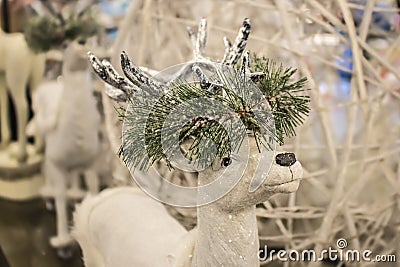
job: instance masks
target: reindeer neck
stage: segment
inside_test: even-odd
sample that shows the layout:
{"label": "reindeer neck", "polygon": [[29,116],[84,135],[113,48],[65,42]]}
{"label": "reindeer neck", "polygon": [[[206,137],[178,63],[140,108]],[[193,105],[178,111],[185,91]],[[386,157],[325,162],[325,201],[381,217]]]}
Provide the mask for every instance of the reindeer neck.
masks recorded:
{"label": "reindeer neck", "polygon": [[[226,202],[235,202],[240,203],[240,199],[234,199],[234,201],[227,201],[223,198],[210,204],[203,206],[197,208],[198,224],[198,237],[196,243],[194,259],[192,266],[198,267],[219,266],[259,266],[258,253],[259,246],[255,206],[243,206],[232,209],[222,205]],[[204,184],[208,182],[207,173],[203,176],[200,172],[199,177],[199,184]],[[202,198],[202,193],[200,189],[198,197]]]}
{"label": "reindeer neck", "polygon": [[251,207],[238,213],[227,213],[220,210],[213,204],[198,208],[198,236],[196,244],[195,256],[193,266],[199,267],[214,266],[259,266],[259,262],[257,256],[259,246],[258,235],[255,211],[255,207]]}

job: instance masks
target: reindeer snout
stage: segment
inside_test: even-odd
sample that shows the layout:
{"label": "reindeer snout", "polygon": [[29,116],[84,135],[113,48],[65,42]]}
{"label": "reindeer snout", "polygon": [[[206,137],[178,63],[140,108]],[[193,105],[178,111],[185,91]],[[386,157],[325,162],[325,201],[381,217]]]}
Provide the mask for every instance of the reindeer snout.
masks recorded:
{"label": "reindeer snout", "polygon": [[279,153],[281,154],[277,154],[275,158],[277,164],[281,166],[287,166],[285,167],[291,166],[297,161],[294,153]]}

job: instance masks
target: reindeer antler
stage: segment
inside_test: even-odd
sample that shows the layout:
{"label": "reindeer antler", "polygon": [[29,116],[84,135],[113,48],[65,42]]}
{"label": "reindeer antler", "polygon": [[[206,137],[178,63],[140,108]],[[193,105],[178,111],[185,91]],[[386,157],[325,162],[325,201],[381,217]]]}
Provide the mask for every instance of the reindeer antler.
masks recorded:
{"label": "reindeer antler", "polygon": [[231,43],[227,37],[224,37],[225,50],[225,54],[223,60],[222,59],[222,64],[231,65],[235,65],[241,57],[244,50],[247,44],[247,41],[251,31],[251,25],[250,21],[247,17],[243,22],[243,26],[241,27],[233,45],[231,45]]}
{"label": "reindeer antler", "polygon": [[156,90],[157,91],[164,91],[168,88],[166,85],[150,77],[146,74],[130,60],[126,52],[121,52],[121,64],[125,77],[121,76],[115,69],[110,62],[104,59],[102,61],[91,52],[89,52],[88,57],[92,67],[96,74],[105,82],[113,87],[107,87],[105,92],[109,97],[118,102],[125,102],[130,94],[136,93],[144,88],[148,91]]}
{"label": "reindeer antler", "polygon": [[88,57],[92,67],[95,72],[103,81],[112,86],[113,87],[106,87],[106,93],[109,97],[118,102],[125,102],[127,99],[127,95],[133,92],[137,92],[139,89],[137,86],[127,79],[118,74],[117,72],[107,60],[101,60],[94,55],[93,53],[89,52]]}
{"label": "reindeer antler", "polygon": [[200,22],[199,24],[197,36],[196,38],[194,31],[191,27],[187,27],[188,34],[190,39],[191,39],[193,47],[193,51],[194,59],[197,60],[201,59],[205,57],[206,46],[207,36],[207,20],[203,18]]}
{"label": "reindeer antler", "polygon": [[[124,52],[121,53],[121,66],[124,73],[125,77],[121,76],[107,60],[99,60],[93,53],[89,52],[88,56],[92,66],[97,75],[104,81],[113,87],[106,87],[106,94],[115,101],[122,102],[127,101],[127,95],[137,92],[141,88],[145,87],[149,90],[166,91],[167,85],[152,78],[147,75],[129,59],[128,55]],[[191,27],[186,28],[193,45],[193,53],[195,61],[200,61],[199,63],[188,68],[184,67],[175,78],[185,76],[187,71],[195,73],[201,80],[202,87],[208,87],[212,86],[214,89],[219,87],[218,83],[211,84],[208,79],[201,70],[199,66],[205,57],[207,34],[207,20],[203,18],[199,24],[198,30],[196,35]],[[224,41],[226,45],[226,49],[224,58],[221,64],[230,65],[235,65],[242,55],[251,29],[250,20],[246,18],[243,22],[243,26],[241,27],[233,45],[230,42],[225,36]],[[263,74],[250,74],[252,79],[261,77]],[[249,61],[246,68],[249,69]]]}
{"label": "reindeer antler", "polygon": [[[247,41],[251,31],[251,24],[249,19],[245,18],[240,29],[233,45],[227,37],[224,37],[225,53],[221,63],[225,65],[235,65],[241,57],[245,48],[247,44]],[[203,18],[200,22],[198,28],[197,36],[191,27],[187,27],[188,35],[192,42],[194,59],[199,60],[205,58],[207,35],[207,20]]]}
{"label": "reindeer antler", "polygon": [[121,54],[121,63],[122,69],[126,77],[132,82],[138,85],[139,86],[144,86],[148,88],[146,89],[155,89],[159,91],[164,91],[168,88],[164,84],[159,82],[145,74],[141,69],[132,62],[125,51],[124,50]]}

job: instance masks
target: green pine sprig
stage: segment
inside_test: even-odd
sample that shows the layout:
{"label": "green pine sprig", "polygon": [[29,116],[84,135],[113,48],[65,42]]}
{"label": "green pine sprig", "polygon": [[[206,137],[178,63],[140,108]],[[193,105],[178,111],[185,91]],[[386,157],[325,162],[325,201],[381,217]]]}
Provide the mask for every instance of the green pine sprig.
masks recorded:
{"label": "green pine sprig", "polygon": [[[129,101],[130,105],[124,116],[125,126],[123,143],[119,154],[128,166],[146,170],[155,162],[164,159],[171,168],[170,156],[177,153],[176,149],[186,140],[192,139],[190,147],[185,153],[186,159],[203,168],[213,163],[215,157],[223,157],[229,155],[240,147],[243,140],[249,130],[253,132],[258,144],[271,149],[270,142],[273,141],[265,136],[272,136],[265,133],[273,133],[273,126],[266,120],[259,121],[253,111],[255,102],[254,97],[250,92],[248,77],[244,77],[237,71],[227,74],[217,70],[218,81],[221,85],[218,91],[212,91],[201,89],[199,83],[190,83],[178,80],[172,83],[169,91],[165,94],[151,96],[144,90],[130,97]],[[179,123],[167,123],[167,117],[172,115],[180,122],[185,122],[183,125]],[[263,119],[270,114],[269,110],[258,109],[258,113],[263,114]],[[204,116],[197,115],[205,112]]]}
{"label": "green pine sprig", "polygon": [[256,82],[256,83],[264,95],[270,105],[275,122],[275,129],[279,144],[284,145],[284,136],[291,137],[296,135],[295,128],[303,123],[310,111],[309,103],[311,98],[303,93],[308,90],[306,86],[307,79],[305,77],[294,82],[293,77],[297,70],[289,67],[285,68],[281,65],[277,66],[276,63],[264,57],[259,57],[254,53],[251,67],[253,72],[261,72],[266,75]]}
{"label": "green pine sprig", "polygon": [[[292,80],[296,70],[291,68],[277,67],[275,63],[263,57],[255,56],[249,69],[253,72],[263,72],[253,84],[245,68],[218,70],[214,76],[209,78],[211,83],[217,84],[218,88],[207,90],[201,88],[201,84],[178,80],[169,84],[169,91],[166,93],[149,88],[144,88],[139,92],[128,96],[129,106],[123,116],[125,125],[123,135],[123,141],[119,154],[128,167],[146,170],[154,163],[163,159],[172,167],[170,159],[179,152],[185,140],[191,139],[191,145],[185,155],[186,159],[197,164],[201,167],[206,167],[213,163],[215,157],[223,157],[229,155],[240,147],[245,136],[250,130],[253,134],[260,151],[261,147],[272,149],[272,143],[277,142],[283,144],[285,136],[294,136],[296,127],[302,123],[309,112],[309,96],[304,95],[306,79]],[[168,121],[171,117],[177,120]],[[202,112],[206,114],[199,116]]]}

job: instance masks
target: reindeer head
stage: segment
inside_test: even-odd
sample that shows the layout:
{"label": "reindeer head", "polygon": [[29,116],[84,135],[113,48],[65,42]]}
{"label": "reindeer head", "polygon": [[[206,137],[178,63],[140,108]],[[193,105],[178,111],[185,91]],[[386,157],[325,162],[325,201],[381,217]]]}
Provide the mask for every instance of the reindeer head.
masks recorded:
{"label": "reindeer head", "polygon": [[[251,206],[264,201],[276,193],[289,193],[297,190],[302,173],[301,165],[296,160],[293,154],[274,154],[272,166],[265,163],[254,138],[249,138],[248,145],[241,146],[238,153],[231,151],[229,158],[224,158],[221,152],[211,167],[200,172],[199,179],[200,185],[208,184],[222,175],[229,177],[241,170],[243,171],[241,178],[235,187],[220,199],[221,206],[229,207],[233,210]],[[306,115],[308,111],[307,105],[308,99],[296,98],[292,92],[300,91],[304,81],[297,83],[289,83],[290,79],[295,70],[288,70],[264,68],[265,72],[259,71],[253,72],[250,63],[250,57],[248,52],[243,54],[250,31],[250,21],[246,18],[233,45],[228,39],[224,39],[226,48],[224,57],[221,63],[222,69],[230,67],[242,73],[244,78],[256,82],[264,81],[268,88],[262,92],[270,91],[269,101],[266,105],[271,108],[280,109],[274,114],[289,114],[288,116],[282,116],[278,124],[281,128],[281,132],[288,132],[291,136],[294,132],[293,127],[299,125],[302,121],[301,115]],[[114,88],[107,87],[106,93],[116,101],[124,101],[132,95],[136,98],[138,92],[149,91],[151,95],[155,92],[167,92],[170,84],[163,79],[155,79],[149,76],[131,62],[125,53],[122,53],[121,58],[122,69],[126,78],[118,74],[108,61],[101,61],[91,53],[89,58],[97,75]],[[195,62],[191,62],[182,68],[173,78],[184,78],[193,74],[198,77],[199,83],[202,90],[210,92],[219,88],[227,88],[226,84],[221,85],[220,80],[215,81],[208,78],[196,64],[211,65],[216,62],[205,58],[206,28],[206,21],[202,20],[199,27],[199,31],[196,38],[193,32],[190,28],[189,34],[193,41]],[[247,105],[234,110],[241,116],[245,114],[250,115],[241,120],[247,123],[246,128],[254,131],[267,125],[253,123],[252,111],[248,111]],[[141,153],[134,154],[138,151],[134,141],[128,140],[131,146],[127,148],[122,146],[126,150],[136,151],[128,157],[122,153],[125,161],[134,161],[138,164],[142,164]],[[154,118],[159,118],[159,114],[165,111],[165,106],[180,99],[173,99],[162,103],[160,113],[155,112]],[[156,160],[165,157],[164,153],[155,148],[156,154],[152,155],[152,159]],[[256,190],[252,189],[254,175],[259,176],[258,181],[262,180]],[[139,129],[129,137],[143,136],[144,127]],[[244,148],[250,150],[249,157],[243,157],[241,152]],[[235,65],[242,58],[242,66],[236,69]],[[200,196],[208,197],[206,191],[200,191]],[[286,101],[276,105],[281,96]],[[157,129],[150,133],[159,133],[161,129]],[[147,159],[145,165],[152,162]],[[156,138],[148,139],[151,143]],[[295,119],[290,120],[291,113]],[[278,141],[282,143],[282,135]],[[260,137],[260,131],[256,135]],[[267,177],[264,180],[259,177]],[[200,120],[200,124],[205,122]]]}
{"label": "reindeer head", "polygon": [[[296,159],[294,153],[274,153],[273,156],[272,165],[268,164],[266,157],[271,157],[267,154],[274,152],[261,153],[259,152],[254,138],[249,137],[248,148],[244,145],[240,148],[238,153],[233,153],[228,157],[215,159],[214,165],[199,173],[199,184],[202,185],[212,182],[219,177],[224,176],[228,179],[235,176],[239,172],[243,174],[233,189],[215,202],[218,207],[228,212],[236,212],[248,207],[264,202],[276,193],[290,193],[294,192],[298,189],[303,173],[302,166]],[[262,182],[255,191],[251,191],[251,183],[257,178]],[[248,157],[246,153],[241,153],[241,150],[246,150],[249,149]],[[201,195],[207,193],[200,190],[199,197],[206,197]]]}

